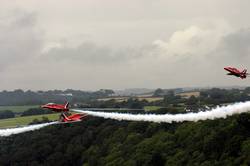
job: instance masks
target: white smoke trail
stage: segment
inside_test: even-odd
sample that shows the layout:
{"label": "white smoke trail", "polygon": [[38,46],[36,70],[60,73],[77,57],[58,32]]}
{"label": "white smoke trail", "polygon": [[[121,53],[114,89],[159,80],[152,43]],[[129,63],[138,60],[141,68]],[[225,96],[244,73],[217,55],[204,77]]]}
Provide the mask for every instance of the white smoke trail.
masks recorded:
{"label": "white smoke trail", "polygon": [[138,114],[118,113],[98,112],[90,111],[78,110],[74,109],[73,111],[77,112],[84,113],[94,116],[113,119],[117,120],[121,120],[142,121],[156,122],[160,123],[163,122],[167,123],[178,122],[189,121],[193,121],[195,122],[201,120],[205,120],[209,119],[212,120],[218,118],[225,118],[234,114],[239,114],[241,113],[250,111],[250,101],[246,102],[244,102],[236,103],[231,105],[219,107],[209,110],[202,112],[193,113],[177,114],[173,115],[169,114],[160,115],[152,114]]}
{"label": "white smoke trail", "polygon": [[16,128],[0,129],[0,136],[9,136],[13,134],[17,134],[29,131],[37,130],[43,127],[59,123],[57,122],[51,122],[49,123],[45,123],[41,124],[31,125],[23,127]]}

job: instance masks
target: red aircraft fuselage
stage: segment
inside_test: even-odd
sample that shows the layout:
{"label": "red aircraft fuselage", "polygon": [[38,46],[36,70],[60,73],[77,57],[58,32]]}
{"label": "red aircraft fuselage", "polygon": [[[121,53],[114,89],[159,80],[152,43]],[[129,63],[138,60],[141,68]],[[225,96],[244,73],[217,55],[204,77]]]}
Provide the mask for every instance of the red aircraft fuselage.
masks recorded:
{"label": "red aircraft fuselage", "polygon": [[60,121],[63,122],[75,122],[82,121],[86,116],[87,118],[87,114],[80,114],[76,113],[78,114],[73,114],[69,116],[66,116],[63,112],[61,115]]}
{"label": "red aircraft fuselage", "polygon": [[64,105],[51,103],[45,104],[47,105],[43,105],[40,107],[44,108],[49,109],[56,112],[68,112],[69,110],[69,103],[68,102]]}
{"label": "red aircraft fuselage", "polygon": [[240,79],[245,79],[246,78],[248,74],[246,69],[245,69],[241,71],[235,68],[231,67],[225,67],[224,69],[229,72],[227,75],[232,75],[238,77],[242,78]]}

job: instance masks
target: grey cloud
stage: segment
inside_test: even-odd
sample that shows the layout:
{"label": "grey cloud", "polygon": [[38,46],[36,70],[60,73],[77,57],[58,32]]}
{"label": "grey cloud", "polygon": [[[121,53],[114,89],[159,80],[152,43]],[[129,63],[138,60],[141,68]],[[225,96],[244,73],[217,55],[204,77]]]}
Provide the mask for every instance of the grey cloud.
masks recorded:
{"label": "grey cloud", "polygon": [[13,19],[12,24],[12,25],[16,24],[16,26],[23,27],[35,27],[37,23],[37,17],[36,13],[32,12],[30,12],[30,13],[18,10],[18,11],[13,12],[14,21]]}
{"label": "grey cloud", "polygon": [[[248,20],[250,13],[248,0],[239,1],[217,0],[206,1],[194,0],[187,1],[175,0],[165,0],[147,1],[143,0],[125,1],[110,0],[106,2],[92,1],[78,1],[73,3],[69,1],[54,1],[49,4],[44,1],[34,1],[30,0],[26,2],[15,1],[15,3],[8,1],[10,8],[23,8],[29,12],[16,12],[12,15],[0,19],[0,69],[8,66],[15,66],[4,71],[0,74],[4,81],[1,82],[1,88],[12,89],[20,87],[29,89],[58,88],[70,88],[92,89],[108,87],[112,88],[151,87],[149,88],[166,87],[228,85],[248,85],[247,80],[241,81],[227,76],[222,68],[226,65],[231,65],[237,67],[250,66],[249,51],[250,34],[248,29],[236,30],[245,27],[250,27]],[[87,38],[83,37],[79,40],[74,38],[80,34],[87,34],[89,42],[83,42],[78,46],[59,43],[56,47],[48,49],[40,55],[44,43],[48,45],[63,38],[77,40],[77,45]],[[147,46],[157,39],[161,41],[158,46]],[[45,36],[39,32],[39,28],[45,31]],[[60,8],[53,8],[60,2]],[[17,67],[16,64],[23,64]]]}
{"label": "grey cloud", "polygon": [[201,61],[205,60],[209,63],[218,65],[229,64],[233,65],[233,63],[239,64],[240,63],[248,63],[250,56],[250,29],[231,30],[230,32],[224,32],[227,30],[219,29],[203,29],[199,27],[193,26],[181,31],[177,31],[170,37],[169,41],[165,42],[160,40],[154,43],[162,50],[162,54],[166,57],[170,58],[174,56],[180,61],[190,62],[193,61],[201,60]]}
{"label": "grey cloud", "polygon": [[52,48],[47,52],[42,55],[42,59],[46,60],[59,61],[63,61],[74,62],[79,64],[94,65],[92,64],[104,65],[115,64],[126,63],[135,60],[137,60],[148,55],[147,51],[152,49],[150,47],[132,48],[116,48],[118,49],[107,47],[109,46],[100,46],[91,42],[83,42],[83,43],[76,47],[63,46],[59,47]]}
{"label": "grey cloud", "polygon": [[209,60],[214,63],[218,65],[220,64],[223,65],[229,65],[237,67],[245,67],[250,66],[250,28],[245,28],[247,29],[241,29],[232,31],[229,33],[221,37],[220,41],[217,46],[212,53]]}
{"label": "grey cloud", "polygon": [[21,15],[17,16],[15,14],[11,15],[0,22],[0,69],[2,70],[6,67],[20,63],[22,63],[37,55],[40,51],[42,47],[43,43],[40,33],[35,26],[35,16],[32,14],[24,12],[22,12]]}
{"label": "grey cloud", "polygon": [[222,48],[228,52],[226,53],[234,56],[237,56],[238,58],[243,57],[245,57],[250,56],[250,29],[241,29],[224,37],[222,41]]}

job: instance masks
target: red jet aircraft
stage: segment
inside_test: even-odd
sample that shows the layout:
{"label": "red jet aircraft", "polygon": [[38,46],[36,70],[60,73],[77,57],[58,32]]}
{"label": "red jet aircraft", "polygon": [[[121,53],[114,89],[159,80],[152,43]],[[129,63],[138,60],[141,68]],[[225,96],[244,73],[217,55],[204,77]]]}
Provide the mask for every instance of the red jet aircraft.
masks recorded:
{"label": "red jet aircraft", "polygon": [[49,109],[55,112],[60,112],[62,113],[59,120],[61,122],[75,122],[83,120],[86,116],[87,118],[87,114],[82,113],[81,115],[80,113],[69,115],[68,116],[63,112],[68,112],[69,110],[69,104],[68,102],[64,105],[56,104],[52,103],[49,103],[40,107],[44,108]]}
{"label": "red jet aircraft", "polygon": [[52,103],[49,103],[45,105],[40,106],[43,108],[50,109],[53,111],[58,112],[68,112],[69,110],[69,103],[68,102],[64,105]]}
{"label": "red jet aircraft", "polygon": [[78,114],[80,113],[70,115],[68,116],[63,113],[62,112],[60,119],[61,122],[75,122],[82,121],[86,116],[87,118],[87,114]]}
{"label": "red jet aircraft", "polygon": [[247,76],[248,75],[250,74],[246,72],[248,71],[245,69],[241,71],[235,68],[231,67],[225,67],[224,69],[229,72],[227,75],[232,75],[238,77],[242,78],[240,79],[245,79]]}

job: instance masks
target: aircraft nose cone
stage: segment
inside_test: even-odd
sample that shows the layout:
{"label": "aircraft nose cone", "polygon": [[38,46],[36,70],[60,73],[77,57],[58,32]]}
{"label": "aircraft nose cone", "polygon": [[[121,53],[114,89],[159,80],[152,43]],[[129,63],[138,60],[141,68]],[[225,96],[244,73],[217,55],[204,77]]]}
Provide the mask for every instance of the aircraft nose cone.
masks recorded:
{"label": "aircraft nose cone", "polygon": [[41,105],[40,107],[42,108],[46,108],[46,105]]}

